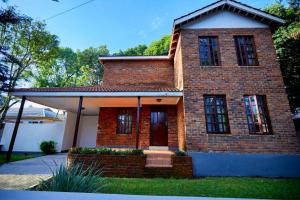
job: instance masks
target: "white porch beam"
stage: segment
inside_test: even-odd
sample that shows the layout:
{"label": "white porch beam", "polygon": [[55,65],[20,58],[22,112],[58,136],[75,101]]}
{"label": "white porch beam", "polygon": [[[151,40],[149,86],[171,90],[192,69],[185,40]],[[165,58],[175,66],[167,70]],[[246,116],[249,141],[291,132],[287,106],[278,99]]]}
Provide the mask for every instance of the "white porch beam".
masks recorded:
{"label": "white porch beam", "polygon": [[12,92],[13,97],[14,96],[18,96],[37,97],[77,97],[81,96],[86,97],[134,97],[138,96],[145,97],[178,97],[183,96],[183,92]]}

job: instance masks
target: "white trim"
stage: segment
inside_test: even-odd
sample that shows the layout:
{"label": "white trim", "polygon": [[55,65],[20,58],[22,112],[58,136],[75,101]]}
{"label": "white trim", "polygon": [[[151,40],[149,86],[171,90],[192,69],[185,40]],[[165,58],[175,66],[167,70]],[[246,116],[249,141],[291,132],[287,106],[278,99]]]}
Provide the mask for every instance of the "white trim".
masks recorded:
{"label": "white trim", "polygon": [[224,0],[205,8],[200,10],[196,12],[190,14],[184,17],[179,18],[174,20],[174,25],[176,25],[188,20],[211,10],[217,7],[227,4],[229,5],[245,11],[253,14],[258,15],[262,17],[270,19],[279,23],[285,23],[285,21],[284,20],[280,18],[266,13],[249,7],[243,5],[239,3],[233,2],[229,0]]}
{"label": "white trim", "polygon": [[106,56],[101,57],[100,55],[99,60],[163,60],[161,59],[166,60],[170,59],[169,56],[110,56],[104,57]]}
{"label": "white trim", "polygon": [[280,18],[266,13],[252,8],[250,7],[245,6],[241,4],[235,3],[237,2],[233,2],[229,0],[226,2],[231,5],[238,8],[248,12],[250,12],[254,14],[259,15],[263,17],[268,18],[279,23],[285,23],[285,20],[284,20]]}
{"label": "white trim", "polygon": [[183,96],[183,92],[12,92],[13,97],[14,96],[18,96],[39,97],[77,97],[81,96],[86,97],[137,97],[135,96],[150,97],[154,96],[156,97],[160,96],[162,97],[166,96],[173,97],[178,97]]}
{"label": "white trim", "polygon": [[174,20],[174,25],[176,25],[188,20],[192,18],[202,14],[210,10],[220,6],[226,3],[226,0],[222,0],[224,1],[219,2],[208,7],[200,10],[196,12],[190,14],[186,16]]}

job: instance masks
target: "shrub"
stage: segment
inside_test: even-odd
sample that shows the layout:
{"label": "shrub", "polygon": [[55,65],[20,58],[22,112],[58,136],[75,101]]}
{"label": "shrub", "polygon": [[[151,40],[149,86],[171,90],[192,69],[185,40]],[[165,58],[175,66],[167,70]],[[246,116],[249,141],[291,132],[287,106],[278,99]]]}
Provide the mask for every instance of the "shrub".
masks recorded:
{"label": "shrub", "polygon": [[175,153],[176,156],[186,156],[186,152],[179,150],[178,149]]}
{"label": "shrub", "polygon": [[68,168],[62,165],[53,173],[53,177],[49,180],[42,180],[39,184],[34,190],[43,191],[48,191],[69,192],[76,192],[95,193],[99,192],[103,189],[104,185],[104,180],[105,179],[101,178],[102,172],[101,167],[100,169],[91,165],[86,168],[81,163],[71,164]]}
{"label": "shrub", "polygon": [[71,153],[78,154],[93,154],[110,155],[144,155],[143,150],[138,149],[126,150],[115,150],[108,148],[72,148],[68,151]]}
{"label": "shrub", "polygon": [[43,141],[40,145],[40,147],[41,151],[47,155],[52,154],[54,154],[56,151],[56,143],[53,141]]}

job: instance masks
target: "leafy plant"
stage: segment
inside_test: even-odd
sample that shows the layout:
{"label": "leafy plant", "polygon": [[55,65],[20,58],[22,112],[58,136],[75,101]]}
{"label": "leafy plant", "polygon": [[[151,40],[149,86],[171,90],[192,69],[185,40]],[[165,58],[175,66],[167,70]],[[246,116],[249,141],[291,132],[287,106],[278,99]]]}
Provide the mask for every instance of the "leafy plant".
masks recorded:
{"label": "leafy plant", "polygon": [[52,154],[54,154],[56,151],[56,142],[52,141],[43,141],[40,145],[40,147],[41,151],[47,155]]}
{"label": "leafy plant", "polygon": [[49,191],[70,192],[76,192],[95,193],[99,192],[103,189],[104,185],[103,179],[101,178],[102,174],[102,170],[92,165],[85,167],[84,164],[76,163],[77,164],[72,164],[67,168],[66,166],[62,165],[53,173],[53,177],[49,180],[45,180],[41,181],[39,185],[34,189],[40,191]]}
{"label": "leafy plant", "polygon": [[186,152],[179,150],[178,149],[175,153],[176,156],[186,156]]}
{"label": "leafy plant", "polygon": [[143,150],[138,149],[126,150],[115,150],[108,148],[71,148],[69,152],[69,153],[78,154],[94,154],[111,155],[144,155]]}

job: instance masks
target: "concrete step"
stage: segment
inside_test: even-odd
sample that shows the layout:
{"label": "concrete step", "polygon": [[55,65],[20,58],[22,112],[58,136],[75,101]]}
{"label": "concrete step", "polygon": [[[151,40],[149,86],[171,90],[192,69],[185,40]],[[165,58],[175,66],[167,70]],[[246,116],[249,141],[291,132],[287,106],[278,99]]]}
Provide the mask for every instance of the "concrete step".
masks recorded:
{"label": "concrete step", "polygon": [[161,164],[163,165],[159,164],[146,164],[147,165],[144,167],[148,168],[172,168],[172,165],[170,164]]}
{"label": "concrete step", "polygon": [[168,165],[172,166],[172,165],[171,161],[167,160],[147,160],[146,162],[146,166],[149,165],[158,165],[163,166]]}

